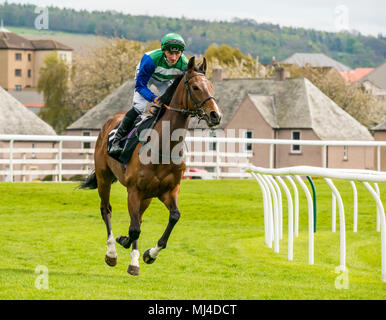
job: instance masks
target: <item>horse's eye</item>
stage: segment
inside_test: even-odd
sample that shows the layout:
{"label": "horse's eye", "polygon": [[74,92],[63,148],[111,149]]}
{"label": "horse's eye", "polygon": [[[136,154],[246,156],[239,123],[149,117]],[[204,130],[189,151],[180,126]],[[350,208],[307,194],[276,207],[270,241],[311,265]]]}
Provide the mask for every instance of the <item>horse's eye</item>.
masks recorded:
{"label": "horse's eye", "polygon": [[200,89],[196,86],[194,85],[192,86],[193,90],[197,90],[196,91]]}

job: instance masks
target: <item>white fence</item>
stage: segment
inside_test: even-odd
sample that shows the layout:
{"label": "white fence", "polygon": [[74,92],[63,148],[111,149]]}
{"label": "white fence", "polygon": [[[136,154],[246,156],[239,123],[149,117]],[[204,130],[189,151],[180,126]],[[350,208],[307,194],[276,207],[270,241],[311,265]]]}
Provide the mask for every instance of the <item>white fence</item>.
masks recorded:
{"label": "white fence", "polygon": [[[82,148],[82,143],[95,142],[97,138],[90,136],[40,136],[18,135],[0,135],[0,181],[32,181],[31,177],[52,175],[54,180],[61,182],[64,176],[83,175],[89,174],[93,167],[93,148]],[[189,148],[185,153],[186,157],[185,161],[188,169],[185,175],[189,177],[197,176],[215,179],[224,178],[247,178],[251,176],[242,170],[251,160],[253,153],[245,151],[239,152],[221,151],[227,149],[225,145],[233,144],[244,145],[248,144],[255,145],[269,145],[269,167],[274,168],[274,149],[275,145],[321,146],[323,150],[322,155],[322,166],[327,167],[327,146],[373,146],[376,150],[376,169],[381,170],[381,147],[386,145],[386,141],[335,141],[259,139],[207,137],[187,137],[186,142],[191,144],[200,143],[208,144],[217,143],[217,149],[209,152],[207,147],[200,151],[195,150],[190,153]],[[50,143],[53,145],[36,148],[18,146],[22,142]],[[203,168],[210,172],[189,172],[189,168]],[[68,143],[78,143],[80,147],[67,147]],[[35,166],[33,170],[28,167]],[[36,156],[31,158],[32,154]]]}
{"label": "white fence", "polygon": [[[280,185],[285,192],[288,204],[288,260],[293,260],[293,238],[298,236],[299,224],[299,193],[294,180],[295,179],[304,191],[308,205],[308,219],[309,261],[310,266],[314,264],[314,210],[312,197],[307,187],[300,176],[305,176],[322,177],[332,191],[332,231],[335,232],[336,209],[335,202],[337,199],[339,211],[340,241],[340,270],[344,271],[346,267],[346,238],[344,205],[342,199],[338,190],[331,179],[342,179],[350,181],[353,189],[354,201],[354,207],[353,232],[357,232],[357,216],[358,212],[357,208],[357,192],[354,181],[360,181],[370,193],[376,202],[377,208],[376,216],[377,222],[377,231],[381,233],[381,259],[382,281],[386,283],[386,225],[384,208],[380,198],[380,194],[378,186],[376,182],[386,182],[386,172],[382,172],[367,170],[328,169],[308,166],[301,166],[286,168],[272,169],[250,166],[248,170],[258,183],[263,193],[265,234],[265,241],[268,247],[272,249],[272,243],[274,243],[274,252],[279,253],[279,241],[283,238],[283,212],[282,197]],[[285,176],[288,180],[292,187],[294,195],[294,200],[292,200],[291,192],[281,176]],[[370,182],[374,182],[374,187],[370,186]]]}

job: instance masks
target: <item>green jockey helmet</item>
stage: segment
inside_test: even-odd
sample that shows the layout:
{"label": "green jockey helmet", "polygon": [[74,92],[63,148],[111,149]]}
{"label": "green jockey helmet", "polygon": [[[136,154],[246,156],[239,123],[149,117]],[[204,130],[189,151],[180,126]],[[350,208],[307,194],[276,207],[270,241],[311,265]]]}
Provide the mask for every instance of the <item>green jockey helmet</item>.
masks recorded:
{"label": "green jockey helmet", "polygon": [[175,33],[169,33],[164,36],[161,40],[161,47],[162,51],[166,50],[173,51],[184,51],[186,45],[184,40],[179,34]]}

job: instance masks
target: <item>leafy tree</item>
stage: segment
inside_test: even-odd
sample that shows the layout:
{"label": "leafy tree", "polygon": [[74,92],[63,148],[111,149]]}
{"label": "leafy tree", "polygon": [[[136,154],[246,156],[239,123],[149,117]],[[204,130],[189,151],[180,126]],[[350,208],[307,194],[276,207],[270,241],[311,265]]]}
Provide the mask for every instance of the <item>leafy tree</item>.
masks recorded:
{"label": "leafy tree", "polygon": [[68,92],[68,87],[69,69],[65,62],[58,58],[57,52],[55,51],[44,58],[44,66],[39,70],[38,93],[43,92],[45,105],[38,114],[45,121],[51,125],[57,133],[62,133],[69,124],[76,119],[78,114],[75,113],[66,106],[65,99]]}
{"label": "leafy tree", "polygon": [[160,43],[156,41],[145,43],[116,38],[111,40],[105,40],[104,44],[90,49],[81,55],[74,56],[74,60],[71,77],[71,89],[67,95],[67,102],[75,108],[80,107],[84,112],[101,102],[105,97],[119,87],[129,79],[134,78],[135,70],[143,55],[146,52],[160,47]]}

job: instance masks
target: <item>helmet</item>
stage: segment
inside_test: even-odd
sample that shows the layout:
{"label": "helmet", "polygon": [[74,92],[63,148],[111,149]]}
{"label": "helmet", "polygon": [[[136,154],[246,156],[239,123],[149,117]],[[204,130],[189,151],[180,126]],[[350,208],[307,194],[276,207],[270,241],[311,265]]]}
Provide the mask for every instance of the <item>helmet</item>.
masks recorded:
{"label": "helmet", "polygon": [[184,40],[179,34],[175,33],[169,33],[164,36],[161,40],[161,48],[164,52],[164,50],[177,51],[184,51],[186,45]]}

